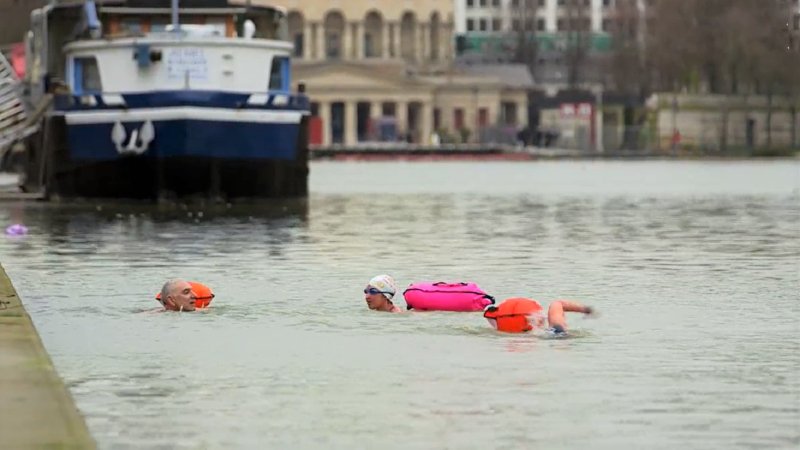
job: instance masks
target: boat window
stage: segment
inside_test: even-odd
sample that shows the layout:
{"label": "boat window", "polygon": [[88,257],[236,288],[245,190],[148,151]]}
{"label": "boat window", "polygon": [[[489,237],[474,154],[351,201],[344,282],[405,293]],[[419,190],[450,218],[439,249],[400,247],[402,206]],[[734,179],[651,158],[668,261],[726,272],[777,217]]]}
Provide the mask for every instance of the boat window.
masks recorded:
{"label": "boat window", "polygon": [[168,25],[171,23],[169,18],[164,17],[154,17],[151,21],[150,31],[154,33],[158,33],[165,32]]}
{"label": "boat window", "polygon": [[209,18],[206,22],[207,27],[211,28],[213,30],[212,34],[218,36],[226,36],[226,22],[224,18],[219,19],[217,18]]}
{"label": "boat window", "polygon": [[87,93],[98,93],[102,91],[102,86],[96,58],[94,57],[78,57],[73,60],[73,90],[76,95],[81,95]]}
{"label": "boat window", "polygon": [[133,35],[137,35],[142,33],[142,24],[140,18],[125,18],[121,20],[120,27],[122,32],[128,34]]}
{"label": "boat window", "polygon": [[269,84],[269,90],[276,90],[287,91],[289,90],[290,66],[288,57],[279,56],[281,57],[274,57],[272,61]]}

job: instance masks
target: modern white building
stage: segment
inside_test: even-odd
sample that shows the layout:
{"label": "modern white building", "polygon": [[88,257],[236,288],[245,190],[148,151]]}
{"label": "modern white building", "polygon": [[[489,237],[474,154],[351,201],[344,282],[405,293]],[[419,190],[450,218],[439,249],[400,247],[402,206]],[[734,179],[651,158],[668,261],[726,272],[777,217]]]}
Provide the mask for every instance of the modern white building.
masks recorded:
{"label": "modern white building", "polygon": [[[570,11],[580,11],[588,21],[581,23],[589,26],[589,30],[593,32],[607,32],[609,24],[609,15],[613,8],[615,1],[609,0],[455,0],[454,16],[456,32],[460,34],[467,33],[488,33],[507,32],[515,30],[516,26],[526,25],[527,30],[534,26],[536,31],[553,33],[559,31],[568,30],[569,24],[566,18]],[[526,23],[517,22],[524,20],[519,14],[521,10],[530,11],[535,11],[535,19],[529,17]],[[644,0],[636,0],[644,8]]]}
{"label": "modern white building", "polygon": [[531,41],[535,39],[537,48],[534,75],[537,81],[557,85],[566,83],[569,78],[563,51],[574,44],[578,33],[588,52],[585,66],[580,73],[584,82],[597,81],[602,75],[598,65],[590,63],[608,52],[611,47],[611,31],[619,12],[616,7],[624,5],[629,12],[632,8],[643,14],[648,0],[454,0],[454,20],[457,60],[468,64],[499,63],[518,60],[519,39],[522,33]]}
{"label": "modern white building", "polygon": [[[593,46],[603,48],[608,45],[609,36],[618,6],[635,7],[643,16],[652,0],[454,0],[454,25],[456,35],[468,40],[479,41],[498,35],[505,35],[517,31],[535,31],[538,39],[546,41],[563,32],[576,30],[591,32],[593,40]],[[787,22],[787,27],[796,33],[800,32],[800,0],[787,0],[794,3],[794,12]]]}

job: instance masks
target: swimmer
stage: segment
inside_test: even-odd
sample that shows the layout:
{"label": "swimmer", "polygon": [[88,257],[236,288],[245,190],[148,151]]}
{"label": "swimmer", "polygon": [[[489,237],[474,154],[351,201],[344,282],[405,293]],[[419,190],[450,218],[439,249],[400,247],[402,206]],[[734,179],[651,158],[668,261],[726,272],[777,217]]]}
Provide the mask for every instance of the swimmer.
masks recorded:
{"label": "swimmer", "polygon": [[385,274],[373,277],[364,290],[365,300],[369,309],[377,311],[396,313],[402,312],[402,310],[396,306],[391,301],[397,290],[394,279],[390,276]]}
{"label": "swimmer", "polygon": [[193,292],[191,284],[187,281],[180,279],[173,279],[167,281],[163,286],[161,292],[160,301],[166,310],[175,311],[193,311],[197,308],[195,306],[196,294]]}
{"label": "swimmer", "polygon": [[[544,309],[537,301],[526,298],[510,298],[497,305],[490,305],[485,308],[484,316],[495,329],[505,332],[518,333],[530,331],[536,328],[545,328],[545,319],[540,312]],[[564,334],[568,331],[564,312],[579,312],[587,315],[595,313],[593,308],[569,300],[556,300],[549,305],[547,317],[547,325],[554,334]]]}

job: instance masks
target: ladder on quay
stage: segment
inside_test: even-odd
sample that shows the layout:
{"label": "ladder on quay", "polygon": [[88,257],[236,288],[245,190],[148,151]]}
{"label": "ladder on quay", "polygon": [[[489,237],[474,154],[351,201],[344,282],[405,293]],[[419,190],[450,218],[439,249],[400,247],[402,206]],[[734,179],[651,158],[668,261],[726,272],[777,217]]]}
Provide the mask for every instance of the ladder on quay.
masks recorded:
{"label": "ladder on quay", "polygon": [[14,144],[21,141],[39,130],[39,120],[31,121],[28,116],[22,94],[22,85],[6,57],[0,51],[0,163],[4,160],[7,152],[11,149]]}

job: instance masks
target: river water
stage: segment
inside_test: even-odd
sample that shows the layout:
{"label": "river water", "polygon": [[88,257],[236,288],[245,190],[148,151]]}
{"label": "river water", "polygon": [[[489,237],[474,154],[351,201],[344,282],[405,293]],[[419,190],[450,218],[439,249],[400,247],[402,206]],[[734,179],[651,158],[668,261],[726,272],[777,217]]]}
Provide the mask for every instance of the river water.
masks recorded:
{"label": "river water", "polygon": [[[28,236],[0,239],[0,257],[100,448],[497,449],[536,448],[762,449],[800,446],[800,161],[740,162],[646,162],[404,163],[312,163],[308,201],[271,203],[257,208],[150,208],[132,205],[0,203],[0,224],[25,223]],[[368,311],[361,292],[368,279],[379,273],[391,273],[401,286],[422,280],[474,281],[495,297],[528,296],[545,303],[556,298],[574,299],[597,308],[597,317],[568,316],[571,338],[499,334],[477,313],[414,313],[394,315]],[[209,309],[194,313],[162,313],[152,297],[170,276],[198,280],[212,287],[217,296]]]}

